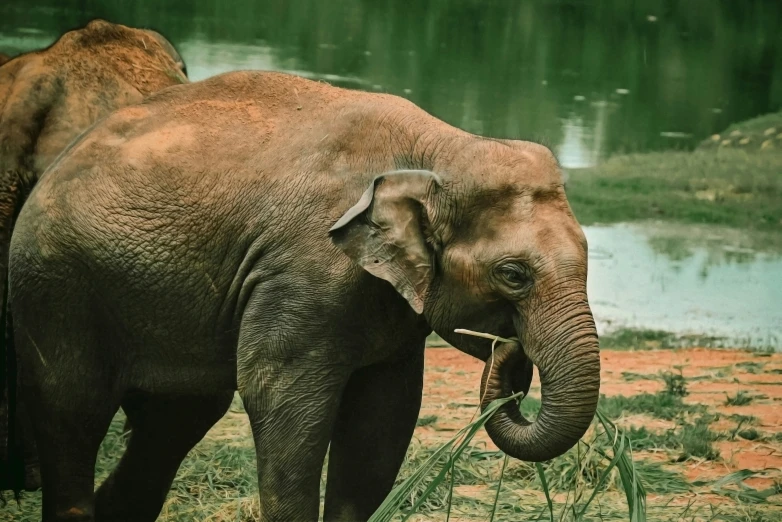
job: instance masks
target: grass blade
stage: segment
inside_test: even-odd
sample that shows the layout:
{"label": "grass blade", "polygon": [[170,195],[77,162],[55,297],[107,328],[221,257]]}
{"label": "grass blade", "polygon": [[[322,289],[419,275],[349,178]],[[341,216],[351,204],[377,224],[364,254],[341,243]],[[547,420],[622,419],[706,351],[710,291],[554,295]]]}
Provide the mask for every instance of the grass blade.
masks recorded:
{"label": "grass blade", "polygon": [[[595,414],[607,433],[614,433],[617,441],[623,441],[618,447],[616,442],[614,448],[615,455],[620,455],[616,465],[620,473],[620,477],[627,500],[630,518],[630,522],[646,522],[646,492],[635,468],[632,459],[632,449],[629,444],[625,443],[627,437],[598,409]],[[618,452],[620,445],[622,450]],[[626,445],[628,451],[624,451]]]}
{"label": "grass blade", "polygon": [[503,480],[509,457],[506,454],[504,457],[500,475],[494,500],[490,520],[490,522],[494,522],[500,492],[502,485]]}
{"label": "grass blade", "polygon": [[[625,437],[621,436],[619,439],[619,446],[614,448],[614,456],[609,465],[600,477],[598,482],[594,488],[591,495],[576,516],[576,520],[580,520],[586,512],[589,506],[606,481],[624,453],[625,447]],[[605,436],[609,436],[607,431]]]}
{"label": "grass blade", "polygon": [[554,516],[553,505],[548,485],[542,465],[536,461],[535,466],[541,481],[542,486],[546,499],[548,507],[550,517],[550,522],[554,522]]}

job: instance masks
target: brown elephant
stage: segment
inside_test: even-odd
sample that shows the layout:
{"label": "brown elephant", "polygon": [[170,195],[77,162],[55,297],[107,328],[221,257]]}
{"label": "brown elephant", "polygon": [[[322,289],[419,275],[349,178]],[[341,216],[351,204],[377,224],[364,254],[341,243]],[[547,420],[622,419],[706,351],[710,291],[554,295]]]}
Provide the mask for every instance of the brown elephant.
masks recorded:
{"label": "brown elephant", "polygon": [[[513,457],[535,461],[553,459],[574,445],[593,419],[599,392],[598,340],[586,293],[587,245],[565,196],[559,165],[549,149],[535,143],[478,137],[453,128],[399,97],[350,91],[280,73],[236,72],[160,92],[140,105],[119,110],[87,132],[48,170],[21,211],[11,245],[11,303],[25,399],[29,400],[41,459],[44,521],[155,520],[182,459],[226,411],[237,388],[249,416],[256,447],[262,521],[317,521],[322,464],[329,450],[324,520],[366,520],[391,489],[412,435],[420,407],[425,339],[432,329],[460,349],[486,361],[482,404],[529,386],[529,360],[539,368],[543,403],[537,420],[529,424],[509,402],[486,425],[493,442]],[[134,424],[125,455],[107,480],[93,493],[95,455],[115,412],[121,406]],[[491,342],[453,333],[459,327],[520,339],[491,349]]]}
{"label": "brown elephant", "polygon": [[[66,33],[48,48],[18,56],[0,68],[0,278],[0,295],[5,295],[8,248],[14,221],[28,194],[43,172],[79,134],[116,109],[141,102],[146,96],[166,87],[187,82],[184,63],[175,48],[161,35],[155,31],[136,29],[95,19],[83,28]],[[12,341],[5,338],[0,353],[3,394],[0,398],[0,489],[36,489],[39,482],[34,447],[19,447],[25,427],[24,414],[15,412],[12,405],[23,406],[14,400],[15,364]],[[0,321],[4,326],[8,319],[4,313]]]}
{"label": "brown elephant", "polygon": [[11,60],[11,56],[8,55],[1,52],[0,53],[0,66]]}

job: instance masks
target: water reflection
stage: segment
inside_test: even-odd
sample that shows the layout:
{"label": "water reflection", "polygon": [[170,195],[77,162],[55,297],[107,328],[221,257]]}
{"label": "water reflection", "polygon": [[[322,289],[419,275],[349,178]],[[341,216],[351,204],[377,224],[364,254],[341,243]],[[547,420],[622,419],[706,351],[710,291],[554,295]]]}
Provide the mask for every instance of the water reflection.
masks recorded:
{"label": "water reflection", "polygon": [[670,2],[666,0],[600,0],[531,2],[459,0],[423,0],[416,2],[353,0],[322,2],[315,0],[236,0],[229,5],[220,0],[111,2],[99,0],[5,0],[0,5],[0,51],[15,53],[45,46],[64,31],[97,16],[129,25],[158,28],[179,47],[195,80],[225,71],[250,68],[283,70],[348,86],[388,92],[407,97],[442,119],[470,131],[500,137],[534,139],[558,149],[567,167],[589,166],[610,153],[689,146],[734,122],[777,109],[782,101],[782,39],[778,38],[778,21],[782,15],[782,3],[769,0]]}
{"label": "water reflection", "polygon": [[[238,70],[274,70],[294,74],[311,79],[324,80],[336,85],[348,88],[358,88],[369,91],[372,87],[364,79],[336,74],[320,73],[314,73],[303,68],[295,56],[281,56],[279,50],[259,42],[251,45],[238,43],[222,42],[210,42],[205,40],[196,39],[185,41],[177,47],[188,65],[188,73],[191,80],[198,81],[222,73]],[[376,91],[381,86],[375,86]]]}
{"label": "water reflection", "polygon": [[555,151],[563,167],[573,169],[589,167],[594,165],[605,156],[605,136],[610,104],[604,101],[590,103],[590,111],[592,111],[593,119],[587,120],[576,112],[571,113],[563,122],[562,129],[563,136],[561,142]]}
{"label": "water reflection", "polygon": [[705,334],[725,338],[722,344],[733,345],[782,347],[782,262],[782,245],[779,237],[760,235],[716,227],[675,225],[661,223],[584,227],[590,246],[590,260],[588,290],[600,333],[624,327],[670,331],[679,334]]}

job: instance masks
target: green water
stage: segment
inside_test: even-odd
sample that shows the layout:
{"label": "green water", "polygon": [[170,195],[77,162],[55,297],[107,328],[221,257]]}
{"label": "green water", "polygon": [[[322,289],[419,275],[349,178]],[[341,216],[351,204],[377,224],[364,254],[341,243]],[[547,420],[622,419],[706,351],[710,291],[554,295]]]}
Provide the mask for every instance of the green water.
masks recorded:
{"label": "green water", "polygon": [[[547,1],[435,0],[402,1],[378,0],[175,0],[171,1],[5,0],[0,5],[0,51],[13,54],[49,45],[66,29],[78,27],[95,17],[160,30],[181,50],[193,81],[236,69],[269,69],[286,71],[352,88],[393,93],[408,98],[448,123],[487,136],[540,140],[555,149],[565,167],[588,166],[613,153],[689,147],[734,122],[782,108],[782,0],[551,0]],[[600,329],[633,328],[716,335],[731,345],[782,346],[782,241],[713,227],[643,224],[586,228],[590,244],[589,294]]]}
{"label": "green water", "polygon": [[565,167],[589,166],[610,153],[686,147],[734,122],[779,108],[782,104],[782,3],[778,0],[551,0],[547,1],[437,0],[232,0],[123,0],[3,0],[0,10],[0,51],[16,53],[49,44],[63,31],[98,17],[130,25],[156,28],[171,39],[181,51],[195,80],[229,70],[253,68],[289,71],[349,87],[388,92],[404,96],[451,124],[480,134],[543,141],[557,151]]}

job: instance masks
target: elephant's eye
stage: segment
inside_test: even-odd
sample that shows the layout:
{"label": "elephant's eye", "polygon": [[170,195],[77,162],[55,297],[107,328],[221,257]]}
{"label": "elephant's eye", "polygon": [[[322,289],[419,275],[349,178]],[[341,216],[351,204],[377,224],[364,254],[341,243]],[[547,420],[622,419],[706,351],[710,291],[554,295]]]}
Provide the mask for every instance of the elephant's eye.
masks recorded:
{"label": "elephant's eye", "polygon": [[527,270],[523,267],[517,264],[506,264],[501,266],[497,269],[498,274],[507,285],[514,289],[518,290],[526,288],[531,282],[531,278]]}

